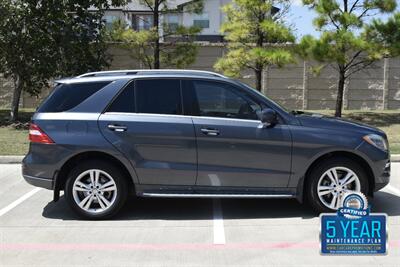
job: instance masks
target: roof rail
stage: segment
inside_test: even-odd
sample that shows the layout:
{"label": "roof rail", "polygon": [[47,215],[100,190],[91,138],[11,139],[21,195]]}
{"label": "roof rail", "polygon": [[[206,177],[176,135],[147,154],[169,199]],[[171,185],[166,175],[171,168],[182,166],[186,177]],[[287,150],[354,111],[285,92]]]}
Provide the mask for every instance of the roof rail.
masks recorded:
{"label": "roof rail", "polygon": [[75,78],[79,78],[89,77],[110,76],[117,76],[130,75],[151,74],[190,74],[197,75],[212,76],[217,77],[226,78],[226,76],[214,72],[198,70],[191,70],[171,69],[144,69],[140,70],[121,70],[105,71],[91,72],[80,75]]}

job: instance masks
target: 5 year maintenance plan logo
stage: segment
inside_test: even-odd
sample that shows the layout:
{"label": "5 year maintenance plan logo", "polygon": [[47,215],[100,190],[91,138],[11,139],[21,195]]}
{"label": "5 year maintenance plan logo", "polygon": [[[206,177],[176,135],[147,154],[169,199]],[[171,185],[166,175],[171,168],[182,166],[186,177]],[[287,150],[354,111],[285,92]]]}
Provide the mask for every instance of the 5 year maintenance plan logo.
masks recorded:
{"label": "5 year maintenance plan logo", "polygon": [[336,213],[324,213],[320,215],[320,253],[323,255],[387,255],[387,215],[382,213],[370,213],[370,207],[364,194],[352,191],[343,195],[340,207]]}

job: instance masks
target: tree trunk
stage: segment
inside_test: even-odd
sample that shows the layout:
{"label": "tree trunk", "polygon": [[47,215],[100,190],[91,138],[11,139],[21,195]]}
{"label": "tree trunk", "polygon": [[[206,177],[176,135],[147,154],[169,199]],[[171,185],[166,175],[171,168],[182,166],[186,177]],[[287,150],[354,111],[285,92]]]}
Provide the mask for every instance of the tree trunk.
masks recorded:
{"label": "tree trunk", "polygon": [[260,93],[262,90],[262,70],[255,70],[256,82],[256,88]]}
{"label": "tree trunk", "polygon": [[159,69],[160,67],[160,45],[159,26],[159,0],[155,0],[154,4],[154,8],[153,25],[155,27],[156,35],[157,35],[155,40],[154,53],[153,55],[154,59],[154,69]]}
{"label": "tree trunk", "polygon": [[22,83],[20,78],[17,74],[14,78],[14,89],[12,99],[10,115],[10,121],[17,121],[18,119],[19,104],[22,91]]}
{"label": "tree trunk", "polygon": [[345,79],[345,70],[344,70],[340,68],[339,75],[338,87],[336,104],[335,113],[335,117],[341,117],[342,113],[343,99],[344,91]]}

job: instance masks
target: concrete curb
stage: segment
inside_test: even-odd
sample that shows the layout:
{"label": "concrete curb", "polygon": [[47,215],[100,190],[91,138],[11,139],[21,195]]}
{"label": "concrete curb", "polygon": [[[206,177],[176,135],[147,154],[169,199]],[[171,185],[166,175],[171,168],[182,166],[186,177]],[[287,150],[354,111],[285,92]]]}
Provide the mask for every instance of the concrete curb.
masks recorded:
{"label": "concrete curb", "polygon": [[400,154],[395,154],[391,155],[391,161],[394,162],[400,162]]}
{"label": "concrete curb", "polygon": [[17,164],[21,163],[21,162],[24,157],[25,156],[0,156],[0,164]]}
{"label": "concrete curb", "polygon": [[[24,156],[0,156],[0,164],[20,164]],[[392,155],[391,156],[391,162],[400,162],[400,154],[394,154]]]}

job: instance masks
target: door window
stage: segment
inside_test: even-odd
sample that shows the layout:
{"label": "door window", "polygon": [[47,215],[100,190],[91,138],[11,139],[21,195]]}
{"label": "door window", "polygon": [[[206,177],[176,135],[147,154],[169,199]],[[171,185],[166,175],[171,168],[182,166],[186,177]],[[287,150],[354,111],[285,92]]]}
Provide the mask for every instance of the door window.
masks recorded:
{"label": "door window", "polygon": [[107,111],[108,112],[118,112],[131,113],[135,112],[135,108],[134,89],[134,82],[130,82],[117,97],[110,106]]}
{"label": "door window", "polygon": [[140,113],[167,114],[182,114],[182,107],[180,89],[180,81],[173,79],[151,79],[147,80],[136,80],[136,96],[137,112]]}
{"label": "door window", "polygon": [[224,83],[213,82],[209,81],[184,81],[185,87],[185,114],[186,112],[186,105],[188,110],[194,115],[200,116],[217,117],[229,118],[258,120],[257,111],[261,110],[260,105],[255,102],[244,94],[240,92],[234,87]]}

